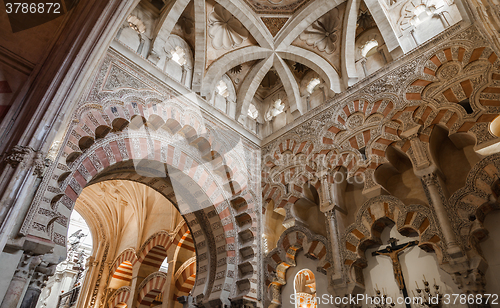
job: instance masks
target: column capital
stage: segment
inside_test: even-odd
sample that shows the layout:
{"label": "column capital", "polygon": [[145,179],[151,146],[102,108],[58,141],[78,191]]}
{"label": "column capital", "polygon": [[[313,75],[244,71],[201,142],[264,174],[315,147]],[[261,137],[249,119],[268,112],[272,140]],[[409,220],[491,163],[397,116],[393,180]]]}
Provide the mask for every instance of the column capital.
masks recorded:
{"label": "column capital", "polygon": [[32,271],[42,262],[41,257],[42,256],[35,256],[30,253],[25,253],[21,258],[21,259],[15,271],[14,276],[15,277],[20,278],[27,279]]}
{"label": "column capital", "polygon": [[438,185],[439,184],[438,180],[438,176],[435,172],[431,172],[427,174],[426,174],[421,177],[421,179],[426,186],[434,185]]}
{"label": "column capital", "polygon": [[6,162],[14,168],[21,166],[21,168],[23,168],[29,165],[34,156],[35,152],[33,148],[25,146],[17,145],[16,145],[6,153],[6,157],[5,155],[4,160]]}

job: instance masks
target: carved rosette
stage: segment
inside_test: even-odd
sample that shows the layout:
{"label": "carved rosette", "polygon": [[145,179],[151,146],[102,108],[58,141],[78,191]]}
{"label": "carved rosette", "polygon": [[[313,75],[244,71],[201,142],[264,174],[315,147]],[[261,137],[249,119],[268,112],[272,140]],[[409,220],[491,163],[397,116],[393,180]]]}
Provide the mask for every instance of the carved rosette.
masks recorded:
{"label": "carved rosette", "polygon": [[340,34],[338,28],[340,19],[338,9],[335,8],[328,13],[322,16],[305,30],[299,37],[300,39],[304,41],[310,46],[316,47],[319,51],[323,51],[328,54],[332,54],[336,49],[336,43]]}
{"label": "carved rosette", "polygon": [[248,38],[248,32],[238,20],[220,5],[215,5],[214,9],[209,16],[208,34],[212,39],[212,46],[216,49],[231,49],[239,46]]}

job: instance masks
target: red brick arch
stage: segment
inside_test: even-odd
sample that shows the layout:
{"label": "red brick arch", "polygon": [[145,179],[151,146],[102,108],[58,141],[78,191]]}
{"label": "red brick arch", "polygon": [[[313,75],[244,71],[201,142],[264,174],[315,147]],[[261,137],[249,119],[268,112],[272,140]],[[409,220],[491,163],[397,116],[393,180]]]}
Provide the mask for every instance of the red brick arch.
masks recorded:
{"label": "red brick arch", "polygon": [[166,282],[167,282],[167,275],[162,272],[155,272],[146,277],[139,287],[138,293],[139,293],[137,302],[139,308],[149,308],[152,303],[158,294],[162,293]]}
{"label": "red brick arch", "polygon": [[126,307],[126,303],[130,297],[131,293],[130,287],[122,287],[118,289],[110,296],[109,302],[108,300],[109,306],[111,308],[119,308]]}
{"label": "red brick arch", "polygon": [[172,300],[177,301],[177,297],[188,295],[192,289],[194,285],[196,277],[196,260],[193,258],[187,261],[187,266],[183,267],[185,268],[180,268],[178,273],[176,273],[174,277],[175,279],[175,288]]}
{"label": "red brick arch", "polygon": [[134,266],[138,259],[135,250],[132,248],[127,248],[118,255],[113,263],[110,267],[110,274],[114,273],[116,270],[123,262],[128,261]]}
{"label": "red brick arch", "polygon": [[[224,276],[222,281],[217,281],[206,289],[206,282],[212,280],[216,272],[226,272],[236,267],[235,236],[232,232],[234,228],[234,219],[224,211],[229,206],[224,193],[223,186],[212,173],[213,164],[203,164],[196,161],[203,158],[191,156],[183,147],[169,143],[153,135],[148,138],[136,137],[132,135],[117,132],[100,139],[68,167],[62,162],[57,165],[52,174],[51,180],[45,192],[40,206],[53,211],[59,209],[62,215],[69,217],[75,202],[82,190],[90,181],[94,182],[109,179],[124,179],[137,181],[145,184],[160,192],[168,198],[173,189],[161,181],[136,175],[130,168],[120,173],[115,172],[109,176],[105,174],[107,170],[119,169],[132,164],[132,159],[145,157],[149,158],[148,162],[167,165],[179,171],[182,176],[190,179],[200,193],[197,196],[204,208],[197,214],[191,213],[184,215],[186,221],[197,245],[196,249],[201,254],[212,251],[225,252],[215,254],[211,261],[217,264],[216,271],[211,270],[201,274],[200,287],[194,294],[197,295],[203,292],[221,293],[220,284],[232,286],[233,277]],[[32,228],[30,232],[41,237],[47,237],[47,230],[52,229],[51,239],[57,244],[64,248],[65,242],[66,226],[52,222],[52,227],[47,227],[48,222],[41,215],[35,215],[32,224],[45,225],[42,229]],[[214,247],[209,247],[207,239],[214,238],[223,240],[213,240]],[[207,221],[203,228],[200,224],[200,217],[204,217]],[[138,149],[143,153],[137,153],[134,143],[144,145]],[[211,228],[210,234],[203,235],[207,228]],[[232,173],[240,173],[239,168],[235,168]],[[215,167],[222,166],[229,169],[229,165],[215,165]],[[65,177],[61,182],[60,178],[64,173]],[[148,155],[148,151],[155,156]]]}

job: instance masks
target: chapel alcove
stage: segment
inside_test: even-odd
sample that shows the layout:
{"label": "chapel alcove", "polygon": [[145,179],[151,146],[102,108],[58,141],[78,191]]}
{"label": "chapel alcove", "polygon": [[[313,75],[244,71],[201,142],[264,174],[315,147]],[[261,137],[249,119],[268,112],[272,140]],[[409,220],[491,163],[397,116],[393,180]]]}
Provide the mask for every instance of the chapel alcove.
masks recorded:
{"label": "chapel alcove", "polygon": [[294,282],[295,308],[317,308],[316,291],[316,281],[314,273],[308,269],[302,269],[295,275]]}
{"label": "chapel alcove", "polygon": [[[435,282],[439,287],[440,294],[458,294],[460,291],[449,274],[442,270],[439,266],[435,252],[427,252],[416,246],[405,248],[399,255],[400,262],[404,280],[409,296],[412,297],[418,294],[416,288],[423,288],[424,275],[432,290]],[[418,236],[404,236],[399,233],[392,222],[382,232],[380,236],[382,245],[369,247],[365,252],[365,256],[367,260],[367,267],[363,269],[363,273],[365,284],[365,293],[371,296],[375,295],[376,289],[393,298],[393,299],[404,296],[399,290],[394,274],[393,265],[390,257],[385,255],[378,255],[372,256],[372,253],[386,248],[390,244],[388,239],[393,238],[398,240],[396,244],[398,245],[414,241],[418,241]],[[468,305],[443,305],[443,307],[466,308]],[[362,307],[369,307],[366,304]]]}

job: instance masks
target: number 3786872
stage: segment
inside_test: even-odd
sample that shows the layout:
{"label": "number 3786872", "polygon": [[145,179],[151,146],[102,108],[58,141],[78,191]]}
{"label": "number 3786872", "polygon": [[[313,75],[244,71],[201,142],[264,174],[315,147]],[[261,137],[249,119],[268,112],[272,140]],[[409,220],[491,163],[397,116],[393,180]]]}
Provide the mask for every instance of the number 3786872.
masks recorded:
{"label": "number 3786872", "polygon": [[61,13],[61,3],[5,3],[7,14],[15,13],[32,14],[37,14],[50,13],[57,14]]}

